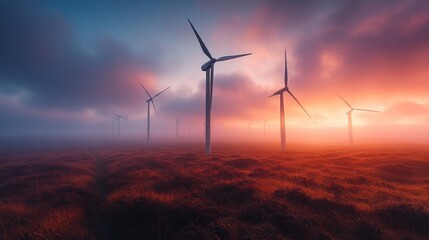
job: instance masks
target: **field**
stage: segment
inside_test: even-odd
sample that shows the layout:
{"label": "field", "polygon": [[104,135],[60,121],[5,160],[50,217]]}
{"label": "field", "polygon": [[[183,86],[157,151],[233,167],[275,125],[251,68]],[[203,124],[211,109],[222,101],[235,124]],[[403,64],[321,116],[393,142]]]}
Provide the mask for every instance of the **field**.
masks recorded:
{"label": "field", "polygon": [[46,150],[35,152],[3,153],[0,162],[0,239],[6,240],[13,239],[429,239],[429,146],[419,145],[366,146],[348,147],[322,147],[298,145],[292,146],[285,152],[280,152],[277,146],[265,144],[219,144],[213,146],[214,155],[205,156],[200,145],[137,147],[95,147],[79,150]]}

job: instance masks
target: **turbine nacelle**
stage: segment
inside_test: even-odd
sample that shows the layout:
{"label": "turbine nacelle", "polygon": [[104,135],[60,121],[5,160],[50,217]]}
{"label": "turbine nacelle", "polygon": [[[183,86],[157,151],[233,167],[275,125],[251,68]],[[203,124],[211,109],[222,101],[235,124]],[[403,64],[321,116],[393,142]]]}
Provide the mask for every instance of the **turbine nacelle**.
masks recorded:
{"label": "turbine nacelle", "polygon": [[218,60],[215,58],[210,59],[208,62],[207,62],[202,65],[201,68],[202,71],[206,71],[212,67],[215,63]]}
{"label": "turbine nacelle", "polygon": [[275,92],[271,95],[268,97],[271,97],[277,95],[278,95],[284,92],[289,91],[289,88],[287,87],[285,87]]}

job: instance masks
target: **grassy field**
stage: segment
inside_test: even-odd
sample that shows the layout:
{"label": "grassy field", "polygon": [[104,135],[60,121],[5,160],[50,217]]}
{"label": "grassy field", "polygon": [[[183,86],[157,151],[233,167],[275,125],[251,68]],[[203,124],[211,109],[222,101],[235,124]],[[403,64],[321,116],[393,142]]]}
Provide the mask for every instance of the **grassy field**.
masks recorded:
{"label": "grassy field", "polygon": [[0,159],[0,239],[239,239],[429,239],[429,146],[410,145],[337,147],[292,146],[285,152],[279,152],[277,146],[250,144],[232,144],[228,145],[214,145],[212,156],[204,156],[201,146],[155,146],[151,148],[101,147],[88,149],[64,151],[46,151],[34,153],[7,153]]}

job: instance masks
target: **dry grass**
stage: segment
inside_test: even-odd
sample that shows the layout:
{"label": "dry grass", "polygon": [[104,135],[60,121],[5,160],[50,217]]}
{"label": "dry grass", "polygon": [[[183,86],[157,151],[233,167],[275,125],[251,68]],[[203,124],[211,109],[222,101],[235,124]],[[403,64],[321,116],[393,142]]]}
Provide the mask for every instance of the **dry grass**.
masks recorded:
{"label": "dry grass", "polygon": [[[36,156],[19,155],[0,161],[0,225],[1,239],[220,239],[425,239],[429,238],[429,148],[425,146],[388,146],[347,148],[329,147],[295,147],[282,154],[274,146],[260,145],[215,146],[217,154],[206,156],[197,147],[155,147],[151,149],[93,150],[99,161],[86,152],[74,152]],[[104,170],[103,177],[96,170],[101,163]],[[107,189],[98,189],[101,180]]]}

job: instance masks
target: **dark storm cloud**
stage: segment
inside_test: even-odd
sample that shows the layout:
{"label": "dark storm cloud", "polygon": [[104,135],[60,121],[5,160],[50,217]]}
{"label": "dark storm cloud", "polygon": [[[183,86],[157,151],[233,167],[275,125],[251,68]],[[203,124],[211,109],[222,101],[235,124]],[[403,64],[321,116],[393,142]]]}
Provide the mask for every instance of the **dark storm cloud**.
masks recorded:
{"label": "dark storm cloud", "polygon": [[155,87],[153,82],[156,72],[160,70],[153,57],[149,62],[146,56],[137,54],[128,46],[106,36],[98,39],[94,44],[93,51],[89,52],[82,49],[75,38],[72,28],[60,14],[41,9],[32,2],[22,1],[5,1],[0,4],[0,62],[0,89],[18,89],[27,91],[29,96],[25,100],[25,104],[32,106],[75,110],[85,108],[97,108],[106,109],[110,106],[126,106],[130,103],[141,101],[140,94],[134,86],[138,86],[137,80],[145,82],[149,88]]}

